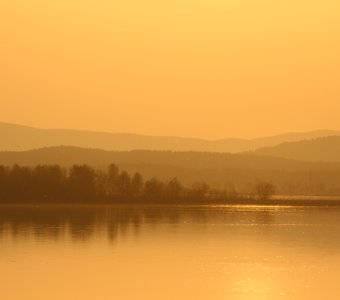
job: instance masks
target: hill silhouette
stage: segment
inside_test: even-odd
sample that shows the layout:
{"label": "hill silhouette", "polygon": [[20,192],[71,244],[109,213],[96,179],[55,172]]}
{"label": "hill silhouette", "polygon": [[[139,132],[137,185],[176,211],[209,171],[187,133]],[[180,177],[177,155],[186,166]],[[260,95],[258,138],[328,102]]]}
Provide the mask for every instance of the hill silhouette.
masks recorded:
{"label": "hill silhouette", "polygon": [[294,159],[304,161],[340,161],[340,136],[329,136],[320,138],[295,142],[283,143],[279,145],[272,147],[267,147],[259,149],[254,152],[256,154],[263,155],[272,156],[290,159]]}
{"label": "hill silhouette", "polygon": [[307,162],[281,158],[270,156],[258,155],[250,153],[241,153],[237,154],[225,153],[194,152],[194,151],[185,152],[163,151],[140,150],[124,151],[109,151],[98,149],[90,149],[68,146],[61,146],[57,147],[48,147],[34,150],[22,151],[0,151],[0,164],[5,165],[11,165],[15,164],[31,166],[39,164],[57,164],[63,166],[69,166],[75,164],[88,164],[92,166],[99,166],[106,165],[112,162],[119,164],[151,165],[179,167],[197,169],[212,169],[235,168],[259,170],[289,170],[293,171],[304,170],[338,170],[340,163],[314,162]]}
{"label": "hill silhouette", "polygon": [[189,186],[195,182],[206,182],[212,187],[222,189],[235,189],[240,192],[252,192],[257,182],[272,182],[280,194],[340,194],[340,162],[306,162],[246,153],[241,154],[190,152],[154,151],[137,150],[133,151],[110,151],[72,147],[53,147],[35,150],[12,152],[0,152],[0,165],[9,165],[18,164],[22,166],[51,165],[57,164],[64,167],[69,167],[75,164],[86,164],[99,169],[106,169],[109,164],[114,163],[120,168],[130,173],[139,172],[147,179],[154,178],[165,180],[176,177],[185,185]]}
{"label": "hill silhouette", "polygon": [[97,132],[74,130],[48,129],[41,129],[18,125],[5,123],[0,123],[0,151],[21,151],[56,146],[71,146],[87,148],[94,148],[106,150],[126,151],[133,150],[189,151],[218,152],[227,152],[234,153],[253,150],[261,147],[272,146],[285,142],[297,141],[325,136],[335,135],[340,134],[338,131],[324,130],[302,133],[287,133],[279,135],[254,139],[229,139],[211,140],[176,137],[168,137],[141,135],[125,133],[113,133]]}

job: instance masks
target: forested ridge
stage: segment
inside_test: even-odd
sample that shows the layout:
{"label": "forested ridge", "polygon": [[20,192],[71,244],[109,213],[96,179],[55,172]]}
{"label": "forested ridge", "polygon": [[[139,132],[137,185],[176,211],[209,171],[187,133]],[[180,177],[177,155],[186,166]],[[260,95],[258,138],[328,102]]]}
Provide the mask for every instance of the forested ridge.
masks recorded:
{"label": "forested ridge", "polygon": [[249,194],[237,190],[232,186],[227,189],[212,188],[205,181],[195,182],[189,186],[185,186],[175,177],[164,180],[155,178],[145,179],[138,171],[131,174],[118,168],[115,164],[110,164],[105,171],[85,165],[74,165],[68,168],[57,165],[40,165],[33,167],[15,165],[11,166],[0,166],[0,203],[5,204],[97,204],[177,204],[251,204],[316,205],[340,205],[340,198],[326,200],[319,197],[318,203],[312,199],[301,202],[296,202],[297,198],[272,198],[277,192],[276,186],[271,181],[258,181]]}
{"label": "forested ridge", "polygon": [[252,194],[258,182],[270,182],[275,185],[277,194],[286,195],[340,195],[340,162],[312,162],[300,161],[250,154],[228,154],[201,152],[142,151],[107,151],[96,149],[88,149],[72,147],[53,147],[29,151],[7,152],[0,152],[0,165],[12,166],[16,164],[33,168],[38,165],[58,165],[64,168],[70,168],[74,165],[88,165],[95,169],[106,171],[108,165],[113,162],[121,169],[126,171],[132,176],[137,172],[143,175],[145,181],[155,178],[165,183],[171,178],[177,178],[185,187],[191,187],[194,182],[205,182],[213,189],[226,190],[230,193],[235,190],[243,194]]}
{"label": "forested ridge", "polygon": [[25,167],[17,165],[10,167],[0,166],[0,202],[5,203],[31,203],[35,202],[44,203],[100,203],[104,202],[113,203],[126,203],[130,202],[153,203],[157,203],[212,202],[223,202],[232,197],[236,198],[236,193],[232,195],[222,191],[212,190],[206,183],[200,182],[195,183],[189,188],[183,186],[175,177],[166,181],[161,181],[155,178],[144,181],[142,175],[138,172],[131,175],[125,171],[120,171],[116,165],[110,164],[107,171],[97,170],[87,165],[74,165],[69,168],[63,168],[57,165],[41,165],[34,167]]}

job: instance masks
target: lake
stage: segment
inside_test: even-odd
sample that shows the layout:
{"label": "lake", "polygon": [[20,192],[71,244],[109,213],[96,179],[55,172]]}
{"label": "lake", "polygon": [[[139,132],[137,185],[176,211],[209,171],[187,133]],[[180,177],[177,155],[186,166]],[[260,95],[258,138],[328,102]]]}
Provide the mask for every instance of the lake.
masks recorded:
{"label": "lake", "polygon": [[340,299],[340,207],[212,206],[38,206],[0,206],[0,299],[9,300],[62,300],[118,299],[123,300],[156,300],[207,299],[211,300],[240,299]]}

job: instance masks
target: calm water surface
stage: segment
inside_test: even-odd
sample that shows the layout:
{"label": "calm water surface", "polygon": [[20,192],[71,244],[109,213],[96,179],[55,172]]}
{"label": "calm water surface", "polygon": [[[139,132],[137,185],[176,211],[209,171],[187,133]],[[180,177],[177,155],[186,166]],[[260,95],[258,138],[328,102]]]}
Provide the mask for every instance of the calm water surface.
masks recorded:
{"label": "calm water surface", "polygon": [[147,300],[207,299],[211,300],[228,299],[340,299],[340,208],[294,207],[222,207],[122,207],[24,207],[0,207],[0,299],[13,300],[39,299],[60,300],[92,299]]}

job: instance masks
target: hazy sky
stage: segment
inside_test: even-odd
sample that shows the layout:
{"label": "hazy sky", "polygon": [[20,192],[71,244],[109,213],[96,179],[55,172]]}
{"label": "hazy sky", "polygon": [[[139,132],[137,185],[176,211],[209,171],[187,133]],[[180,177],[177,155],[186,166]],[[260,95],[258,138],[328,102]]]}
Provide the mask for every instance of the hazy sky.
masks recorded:
{"label": "hazy sky", "polygon": [[4,121],[49,128],[69,128],[213,138],[228,137],[252,137],[291,131],[302,131],[323,128],[340,129],[340,0],[334,0],[104,0],[0,0],[0,121]]}

